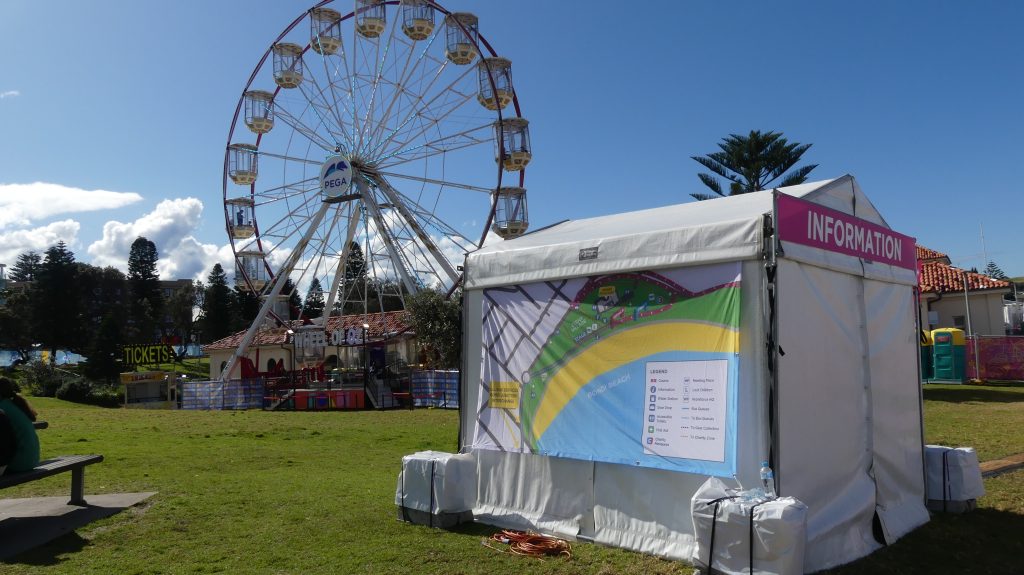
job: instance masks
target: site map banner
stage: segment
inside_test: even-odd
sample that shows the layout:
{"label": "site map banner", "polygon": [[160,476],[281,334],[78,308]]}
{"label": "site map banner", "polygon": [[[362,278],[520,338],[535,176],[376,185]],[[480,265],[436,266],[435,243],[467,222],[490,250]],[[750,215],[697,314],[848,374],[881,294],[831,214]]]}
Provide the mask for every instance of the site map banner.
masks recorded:
{"label": "site map banner", "polygon": [[665,270],[632,272],[487,289],[483,292],[481,385],[473,448],[548,455],[722,476],[735,474],[737,380],[739,364],[740,268],[739,262]]}

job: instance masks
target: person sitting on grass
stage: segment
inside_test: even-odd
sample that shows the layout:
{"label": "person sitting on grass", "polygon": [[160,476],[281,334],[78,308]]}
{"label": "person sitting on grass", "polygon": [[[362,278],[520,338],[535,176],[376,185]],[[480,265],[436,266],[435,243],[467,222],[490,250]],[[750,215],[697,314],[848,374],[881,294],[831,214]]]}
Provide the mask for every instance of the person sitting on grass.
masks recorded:
{"label": "person sitting on grass", "polygon": [[12,380],[5,377],[0,377],[0,408],[4,413],[13,431],[15,447],[13,455],[7,464],[6,473],[31,470],[40,462],[40,445],[33,423],[36,419],[37,414],[23,397],[18,394],[19,386]]}

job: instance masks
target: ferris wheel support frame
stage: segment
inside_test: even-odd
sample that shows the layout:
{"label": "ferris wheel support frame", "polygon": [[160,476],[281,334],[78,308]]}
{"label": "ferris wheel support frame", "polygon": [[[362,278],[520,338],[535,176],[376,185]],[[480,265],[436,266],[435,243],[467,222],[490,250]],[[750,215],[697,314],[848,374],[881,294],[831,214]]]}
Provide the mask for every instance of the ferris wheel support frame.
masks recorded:
{"label": "ferris wheel support frame", "polygon": [[429,236],[406,206],[397,193],[383,177],[373,178],[380,189],[406,222],[449,277],[454,284],[458,279],[458,275],[436,244]]}
{"label": "ferris wheel support frame", "polygon": [[324,313],[321,317],[314,321],[326,326],[326,320],[330,315],[332,311],[341,280],[345,273],[345,267],[344,263],[348,261],[348,257],[351,245],[354,240],[356,231],[361,215],[361,211],[358,205],[354,205],[349,221],[346,240],[343,246],[341,256],[331,284],[328,298],[325,304]]}
{"label": "ferris wheel support frame", "polygon": [[220,381],[228,380],[240,357],[244,356],[261,325],[284,286],[295,264],[302,254],[304,250],[330,206],[328,203],[323,203],[311,220],[311,224],[304,235],[289,256],[281,268],[281,272],[275,276],[271,288],[256,317],[246,332],[242,340],[232,356],[228,361],[220,376]]}
{"label": "ferris wheel support frame", "polygon": [[361,195],[363,204],[369,212],[369,217],[376,223],[378,235],[383,242],[391,260],[399,274],[407,290],[413,294],[419,292],[419,285],[413,281],[405,265],[404,260],[393,243],[391,231],[383,218],[379,207],[373,198],[365,177],[359,177],[354,179]]}

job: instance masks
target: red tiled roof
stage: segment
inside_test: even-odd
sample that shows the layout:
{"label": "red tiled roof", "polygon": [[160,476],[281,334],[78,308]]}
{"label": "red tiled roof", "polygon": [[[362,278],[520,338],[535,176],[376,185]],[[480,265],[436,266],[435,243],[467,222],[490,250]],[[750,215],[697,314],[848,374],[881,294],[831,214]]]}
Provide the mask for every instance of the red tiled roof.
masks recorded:
{"label": "red tiled roof", "polygon": [[948,255],[916,244],[916,256],[919,261],[924,261],[937,259],[941,259],[948,262]]}
{"label": "red tiled roof", "polygon": [[[326,332],[333,332],[340,329],[357,328],[361,330],[364,322],[369,325],[368,336],[370,340],[378,340],[407,331],[412,324],[409,312],[404,310],[376,313],[366,315],[358,314],[343,316],[332,316],[327,319]],[[288,343],[287,327],[277,327],[275,328],[261,328],[255,335],[251,346],[280,345]],[[235,349],[240,345],[245,335],[245,330],[203,346],[204,352],[223,349]],[[302,321],[292,321],[289,326],[294,329],[302,326]]]}
{"label": "red tiled roof", "polygon": [[966,276],[968,291],[993,290],[1004,290],[1010,288],[1010,282],[999,280],[983,274],[966,271],[939,261],[919,261],[920,278],[919,283],[922,292],[931,293],[964,292],[964,279]]}

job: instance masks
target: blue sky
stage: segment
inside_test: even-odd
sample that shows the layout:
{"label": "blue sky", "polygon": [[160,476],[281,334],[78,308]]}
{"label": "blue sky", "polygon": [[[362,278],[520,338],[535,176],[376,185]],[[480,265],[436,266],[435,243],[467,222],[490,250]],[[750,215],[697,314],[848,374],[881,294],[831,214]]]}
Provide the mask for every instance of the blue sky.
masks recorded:
{"label": "blue sky", "polygon": [[[951,256],[955,265],[984,267],[981,226],[988,255],[1009,275],[1024,275],[1024,250],[1018,249],[1024,187],[1018,175],[1024,153],[1024,39],[1019,32],[1024,6],[1017,2],[657,2],[565,1],[479,2],[447,0],[445,8],[478,14],[481,32],[499,53],[513,60],[513,78],[524,116],[530,120],[534,159],[526,174],[532,228],[557,221],[691,201],[689,193],[703,191],[692,156],[711,152],[722,137],[755,129],[781,131],[792,140],[813,144],[804,161],[819,164],[811,180],[853,174],[893,228]],[[4,0],[0,5],[0,263],[12,264],[18,253],[66,240],[81,261],[126,268],[128,246],[139,233],[158,243],[164,277],[204,276],[215,261],[229,262],[221,192],[223,152],[235,105],[253,68],[277,35],[312,4],[292,0],[54,1]],[[453,225],[480,228],[485,213],[468,208]],[[352,3],[338,1],[331,5],[346,14]]]}

